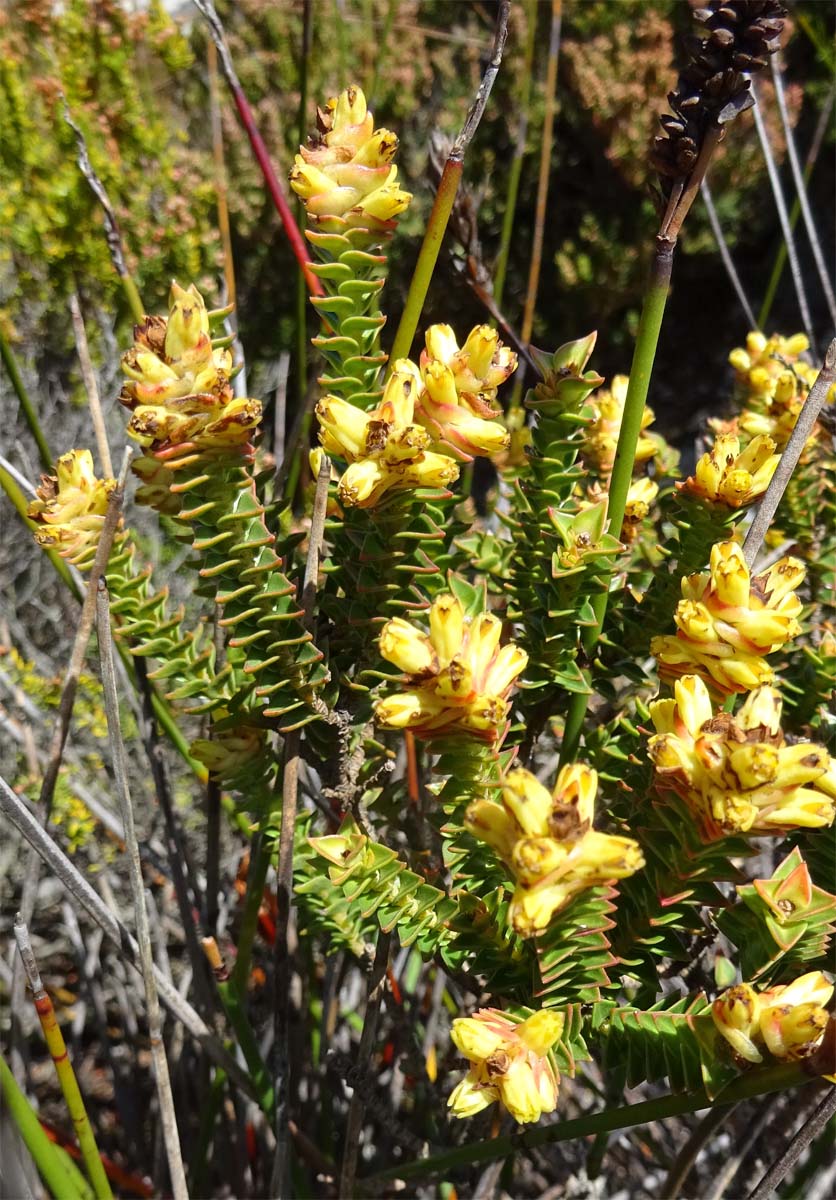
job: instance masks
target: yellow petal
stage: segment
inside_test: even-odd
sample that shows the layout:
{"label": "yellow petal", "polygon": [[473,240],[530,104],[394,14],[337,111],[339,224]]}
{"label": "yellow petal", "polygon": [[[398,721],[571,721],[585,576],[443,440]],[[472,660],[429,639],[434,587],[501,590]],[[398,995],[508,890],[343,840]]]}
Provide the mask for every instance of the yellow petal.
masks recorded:
{"label": "yellow petal", "polygon": [[464,632],[464,612],[460,602],[454,595],[447,593],[437,596],[430,608],[429,620],[431,641],[437,653],[440,667],[445,668],[462,649]]}
{"label": "yellow petal", "polygon": [[516,768],[508,773],[505,777],[503,789],[503,802],[514,818],[523,834],[533,837],[544,837],[548,835],[548,820],[552,810],[552,798],[549,792],[532,773],[522,768]]}
{"label": "yellow petal", "polygon": [[516,1033],[538,1057],[544,1057],[560,1038],[562,1034],[565,1022],[564,1014],[556,1011],[544,1009],[534,1013],[517,1027]]}
{"label": "yellow petal", "polygon": [[500,1098],[499,1088],[481,1083],[471,1071],[455,1088],[448,1099],[448,1106],[456,1117],[463,1118],[472,1116],[481,1111]]}
{"label": "yellow petal", "polygon": [[492,801],[483,799],[471,803],[465,812],[464,823],[465,827],[470,833],[479,838],[495,849],[505,860],[509,860],[515,844],[519,837],[519,829],[516,823],[506,809]]}
{"label": "yellow petal", "polygon": [[460,1018],[453,1021],[451,1032],[451,1039],[464,1056],[475,1062],[486,1059],[496,1050],[500,1048],[505,1040],[502,1033],[494,1023],[490,1024],[476,1017]]}
{"label": "yellow petal", "polygon": [[380,637],[379,645],[382,656],[407,674],[419,674],[437,668],[437,660],[429,638],[404,619],[400,618],[392,618],[384,627]]}

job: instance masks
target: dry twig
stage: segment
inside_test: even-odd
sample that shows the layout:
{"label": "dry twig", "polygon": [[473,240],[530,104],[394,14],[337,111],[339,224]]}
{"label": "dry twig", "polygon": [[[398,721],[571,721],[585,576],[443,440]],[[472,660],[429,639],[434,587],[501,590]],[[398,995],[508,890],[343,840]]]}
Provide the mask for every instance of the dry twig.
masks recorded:
{"label": "dry twig", "polygon": [[798,256],[794,235],[768,133],[761,110],[761,94],[752,84],[756,97],[756,103],[753,107],[753,115],[758,136],[766,164],[769,180],[780,222],[788,259],[804,328],[811,345],[815,344],[815,338],[809,306],[804,287],[802,270]]}
{"label": "dry twig", "polygon": [[780,51],[771,58],[771,68],[776,97],[786,142],[788,156],[801,212],[820,282],[826,299],[831,321],[836,328],[836,298],[830,276],[825,261],[807,194],[806,186],[795,142],[794,133],[790,122],[784,87]]}
{"label": "dry twig", "polygon": [[77,294],[73,293],[70,297],[69,304],[77,352],[84,386],[87,393],[91,417],[103,475],[108,478],[113,477],[113,467],[96,378],[90,355],[85,326]]}
{"label": "dry twig", "polygon": [[[0,815],[5,816],[37,852],[42,861],[47,864],[62,885],[93,921],[119,948],[124,959],[138,970],[139,949],[136,941],[125,926],[120,922],[69,859],[48,835],[23,800],[18,797],[6,781],[0,775]],[[222,1068],[248,1098],[256,1100],[257,1096],[247,1075],[227,1052],[194,1009],[154,967],[157,987],[161,999],[173,1017],[179,1020],[215,1063]]]}
{"label": "dry twig", "polygon": [[772,479],[755,514],[743,544],[743,551],[747,564],[751,567],[801,454],[823,406],[831,385],[836,377],[836,338],[828,346],[823,366],[809,393]]}
{"label": "dry twig", "polygon": [[836,1086],[831,1086],[811,1116],[805,1120],[782,1153],[763,1177],[747,1199],[749,1200],[765,1200],[774,1193],[806,1148],[818,1137],[836,1111]]}

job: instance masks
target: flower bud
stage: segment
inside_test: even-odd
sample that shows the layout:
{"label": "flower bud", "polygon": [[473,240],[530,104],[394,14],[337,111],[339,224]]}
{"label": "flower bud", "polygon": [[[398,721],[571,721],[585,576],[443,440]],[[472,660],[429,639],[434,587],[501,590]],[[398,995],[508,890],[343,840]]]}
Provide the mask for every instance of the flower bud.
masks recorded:
{"label": "flower bud", "polygon": [[744,983],[728,989],[714,1001],[711,1011],[715,1027],[739,1056],[753,1063],[762,1063],[762,1056],[753,1040],[753,1036],[757,1034],[760,1009],[760,1001],[753,987]]}

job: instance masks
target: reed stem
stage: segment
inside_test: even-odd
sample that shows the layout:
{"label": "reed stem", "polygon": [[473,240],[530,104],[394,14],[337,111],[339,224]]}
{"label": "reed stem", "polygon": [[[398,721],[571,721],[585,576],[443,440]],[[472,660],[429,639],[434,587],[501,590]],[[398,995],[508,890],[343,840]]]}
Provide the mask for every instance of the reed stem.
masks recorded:
{"label": "reed stem", "polygon": [[815,265],[826,300],[832,326],[836,329],[836,297],[827,267],[812,212],[809,204],[804,177],[797,151],[794,134],[790,120],[783,81],[779,52],[771,58],[771,68],[777,102],[785,137],[789,161],[798,201],[812,252]]}
{"label": "reed stem", "polygon": [[0,323],[0,355],[27,425],[37,445],[42,466],[47,472],[52,469],[52,456],[45,435],[38,419],[37,413],[24,384],[12,349]]}
{"label": "reed stem", "polygon": [[214,173],[218,219],[218,225],[223,253],[223,267],[226,291],[225,304],[234,306],[236,302],[236,286],[227,195],[227,176],[225,163],[217,62],[217,49],[214,40],[210,38],[207,45],[207,60]]}
{"label": "reed stem", "polygon": [[256,126],[250,106],[239,81],[225,38],[222,24],[211,0],[193,0],[206,21],[212,38],[216,46],[221,67],[270,196],[278,212],[289,246],[304,274],[309,292],[318,296],[324,294],[321,283],[311,270],[307,255],[307,247],[294,218],[287,199],[274,169],[265,143]]}
{"label": "reed stem", "polygon": [[562,23],[562,0],[552,0],[551,11],[551,22],[545,90],[545,102],[532,249],[521,332],[522,341],[529,344],[531,337],[542,263],[542,256],[552,159],[554,117],[556,110],[556,97],[557,75]]}
{"label": "reed stem", "polygon": [[803,281],[803,276],[793,232],[778,172],[760,105],[761,93],[756,92],[756,102],[752,111],[780,223],[805,334],[813,347],[815,343],[815,336],[809,307]]}
{"label": "reed stem", "polygon": [[[0,813],[37,851],[41,860],[49,866],[55,877],[90,918],[115,945],[126,962],[138,969],[139,947],[127,928],[116,918],[85,878],[41,826],[29,807],[0,775]],[[154,967],[160,997],[173,1017],[178,1020],[215,1063],[224,1070],[246,1096],[256,1099],[251,1081],[235,1060],[228,1054],[200,1016],[164,975]]]}
{"label": "reed stem", "polygon": [[[365,1192],[390,1179],[409,1180],[449,1171],[466,1165],[491,1161],[546,1145],[575,1140],[601,1132],[629,1128],[709,1108],[713,1105],[705,1091],[663,1096],[636,1104],[587,1115],[555,1125],[528,1129],[523,1132],[468,1144],[440,1154],[389,1168],[361,1182]],[[738,1078],[723,1091],[715,1104],[726,1106],[754,1096],[771,1093],[813,1082],[815,1078],[806,1074],[800,1063],[782,1063],[760,1070],[752,1071]]]}
{"label": "reed stem", "polygon": [[26,925],[18,913],[14,922],[14,933],[20,956],[32,994],[34,1005],[78,1141],[79,1146],[96,1200],[112,1200],[112,1191],[98,1149],[93,1131],[50,997],[44,989]]}
{"label": "reed stem", "polygon": [[[822,108],[804,166],[803,178],[805,187],[809,182],[830,124],[830,120],[836,96],[836,88],[830,92]],[[758,328],[765,328],[787,259],[786,243],[782,240],[777,252],[758,319]],[[790,214],[790,228],[795,230],[801,211],[799,196],[796,194]]]}
{"label": "reed stem", "polygon": [[709,220],[718,248],[725,269],[748,323],[748,329],[755,330],[760,328],[757,322],[733,260],[726,238],[725,238],[707,178],[703,178],[701,189]]}
{"label": "reed stem", "polygon": [[[616,536],[622,525],[631,481],[636,450],[672,274],[675,241],[661,234],[657,238],[649,283],[645,296],[630,373],[629,383],[609,488],[608,513],[609,528]],[[574,692],[570,699],[560,756],[560,766],[575,761],[590,693]],[[607,609],[608,592],[600,592],[591,599],[596,622],[583,630],[582,643],[588,655],[592,654],[600,636]]]}
{"label": "reed stem", "polygon": [[510,0],[500,0],[491,59],[482,79],[476,98],[468,113],[462,129],[452,146],[444,166],[401,318],[394,340],[389,359],[389,371],[394,362],[409,355],[440,249],[462,176],[464,156],[480,122],[502,60],[510,10]]}
{"label": "reed stem", "polygon": [[792,474],[824,404],[831,386],[836,378],[836,338],[828,346],[823,366],[808,395],[770,483],[759,505],[743,544],[743,553],[747,563],[751,568]]}
{"label": "reed stem", "polygon": [[[381,1001],[386,984],[391,940],[391,934],[380,931],[378,938],[374,962],[369,980],[366,1007],[357,1060],[360,1073],[365,1071],[375,1046]],[[350,1197],[355,1195],[355,1176],[365,1105],[361,1088],[355,1087],[349,1108],[340,1178],[339,1196]]]}
{"label": "reed stem", "polygon": [[62,1200],[93,1200],[93,1193],[71,1160],[48,1138],[31,1106],[16,1081],[4,1057],[0,1052],[0,1096],[36,1165],[39,1172],[51,1195]]}
{"label": "reed stem", "polygon": [[235,1033],[257,1095],[259,1105],[267,1118],[272,1120],[275,1110],[275,1095],[268,1071],[243,1005],[240,990],[230,981],[230,974],[226,967],[214,938],[208,937],[201,940],[209,966],[213,972],[222,1006]]}
{"label": "reed stem", "polygon": [[514,152],[509,172],[499,251],[496,260],[493,284],[493,298],[497,308],[501,310],[514,222],[522,168],[526,147],[535,38],[537,25],[537,0],[526,0],[525,9],[527,25],[522,78],[519,99],[519,118]]}

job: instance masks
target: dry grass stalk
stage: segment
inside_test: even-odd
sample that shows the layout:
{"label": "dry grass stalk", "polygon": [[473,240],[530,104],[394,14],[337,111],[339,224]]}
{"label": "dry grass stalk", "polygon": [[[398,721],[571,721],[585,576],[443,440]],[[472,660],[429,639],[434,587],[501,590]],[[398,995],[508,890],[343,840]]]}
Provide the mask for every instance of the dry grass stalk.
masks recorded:
{"label": "dry grass stalk", "polygon": [[69,303],[77,352],[84,386],[87,393],[91,417],[103,475],[107,477],[113,477],[113,466],[95,373],[90,355],[85,326],[77,294],[73,293],[70,298]]}

